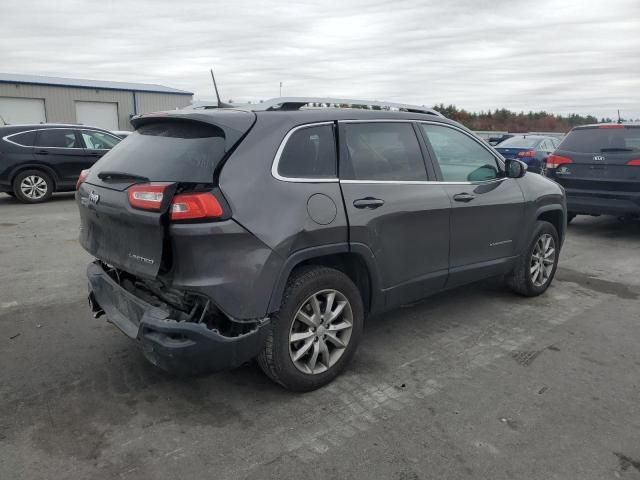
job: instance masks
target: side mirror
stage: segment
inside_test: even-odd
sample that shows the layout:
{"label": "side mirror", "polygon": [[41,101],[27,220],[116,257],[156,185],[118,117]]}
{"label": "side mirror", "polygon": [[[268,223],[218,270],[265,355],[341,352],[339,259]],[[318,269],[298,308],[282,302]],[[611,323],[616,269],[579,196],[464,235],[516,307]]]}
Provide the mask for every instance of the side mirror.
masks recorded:
{"label": "side mirror", "polygon": [[506,159],[505,164],[506,178],[520,178],[524,176],[528,168],[527,164],[519,160],[511,159]]}

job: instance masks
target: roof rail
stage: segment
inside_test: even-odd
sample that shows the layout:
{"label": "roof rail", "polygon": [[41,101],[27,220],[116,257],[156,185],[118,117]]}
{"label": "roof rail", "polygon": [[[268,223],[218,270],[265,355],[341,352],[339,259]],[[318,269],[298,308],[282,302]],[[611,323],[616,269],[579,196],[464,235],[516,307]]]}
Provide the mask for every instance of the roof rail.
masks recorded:
{"label": "roof rail", "polygon": [[333,107],[342,108],[362,107],[378,107],[383,110],[396,110],[417,113],[434,115],[442,117],[445,116],[433,109],[422,106],[387,102],[364,100],[335,98],[313,97],[281,97],[267,100],[258,104],[254,104],[251,106],[253,110],[276,111],[289,111],[298,110],[306,105],[313,104],[329,105]]}

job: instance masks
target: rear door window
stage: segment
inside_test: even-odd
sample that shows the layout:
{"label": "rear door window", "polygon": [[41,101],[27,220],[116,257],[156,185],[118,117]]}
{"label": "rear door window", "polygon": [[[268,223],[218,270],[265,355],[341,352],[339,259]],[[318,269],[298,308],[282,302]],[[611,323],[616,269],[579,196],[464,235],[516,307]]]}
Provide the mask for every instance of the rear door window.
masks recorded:
{"label": "rear door window", "polygon": [[428,180],[423,156],[412,124],[408,123],[375,122],[377,123],[344,123],[345,139],[345,158],[341,162],[340,177],[344,179],[389,181],[421,181]]}
{"label": "rear door window", "polygon": [[497,160],[492,154],[477,141],[457,130],[446,126],[422,123],[421,127],[425,133],[435,154],[436,160],[442,175],[442,180],[446,182],[471,182],[493,180],[499,176]]}
{"label": "rear door window", "polygon": [[557,149],[570,152],[595,154],[596,153],[636,153],[640,152],[640,128],[626,127],[615,127],[611,128],[591,128],[572,130]]}
{"label": "rear door window", "polygon": [[277,171],[280,176],[286,178],[306,178],[313,179],[336,178],[337,173],[337,159],[333,125],[318,125],[300,128],[294,131],[289,137],[279,158]]}
{"label": "rear door window", "polygon": [[78,141],[74,130],[68,129],[45,129],[37,131],[36,144],[35,146],[45,148],[82,148]]}
{"label": "rear door window", "polygon": [[180,121],[168,120],[141,125],[136,131],[120,142],[97,162],[91,170],[96,172],[109,171],[125,173],[145,177],[152,181],[176,181],[192,183],[213,183],[215,168],[225,155],[225,134],[218,126],[192,121]]}

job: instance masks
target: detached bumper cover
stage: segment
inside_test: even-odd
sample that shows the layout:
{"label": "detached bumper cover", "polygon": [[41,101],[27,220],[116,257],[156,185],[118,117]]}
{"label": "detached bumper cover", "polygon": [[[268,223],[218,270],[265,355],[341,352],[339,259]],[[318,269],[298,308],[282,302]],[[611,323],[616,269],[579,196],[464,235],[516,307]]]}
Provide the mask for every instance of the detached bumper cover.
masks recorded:
{"label": "detached bumper cover", "polygon": [[267,320],[254,330],[236,337],[227,337],[200,324],[189,322],[178,322],[170,318],[168,313],[140,299],[120,286],[96,263],[91,263],[87,268],[90,302],[94,310],[103,310],[108,320],[115,325],[130,338],[138,340],[146,355],[153,363],[162,368],[175,371],[220,370],[236,367],[255,357],[261,350],[271,327]]}

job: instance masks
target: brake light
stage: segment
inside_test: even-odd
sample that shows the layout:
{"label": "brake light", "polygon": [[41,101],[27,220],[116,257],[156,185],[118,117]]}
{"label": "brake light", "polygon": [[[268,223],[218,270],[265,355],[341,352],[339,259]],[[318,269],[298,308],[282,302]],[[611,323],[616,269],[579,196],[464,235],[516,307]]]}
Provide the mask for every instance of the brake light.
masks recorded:
{"label": "brake light", "polygon": [[535,157],[536,155],[536,151],[534,150],[531,150],[527,151],[522,151],[517,154],[520,157]]}
{"label": "brake light", "polygon": [[551,168],[553,169],[557,168],[561,165],[565,164],[569,164],[573,163],[572,159],[558,155],[552,154],[547,158],[546,164],[547,162],[547,168]]}
{"label": "brake light", "polygon": [[90,171],[89,169],[85,169],[81,171],[79,176],[77,180],[76,186],[76,190],[78,190],[80,186],[86,179]]}
{"label": "brake light", "polygon": [[128,193],[129,202],[132,207],[138,209],[154,211],[160,211],[165,190],[170,183],[158,182],[154,182],[150,183],[134,185],[129,188]]}
{"label": "brake light", "polygon": [[621,128],[625,128],[624,125],[618,124],[609,124],[607,125],[599,125],[598,128],[603,129],[612,129]]}
{"label": "brake light", "polygon": [[217,198],[212,193],[187,193],[176,195],[173,199],[170,211],[170,218],[172,221],[181,220],[188,220],[210,218],[217,218],[223,215],[224,210]]}
{"label": "brake light", "polygon": [[640,166],[640,159],[634,159],[627,162],[627,165],[632,166]]}

